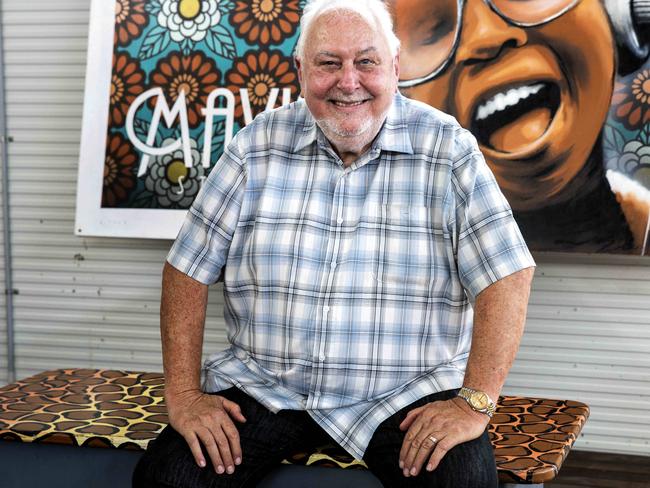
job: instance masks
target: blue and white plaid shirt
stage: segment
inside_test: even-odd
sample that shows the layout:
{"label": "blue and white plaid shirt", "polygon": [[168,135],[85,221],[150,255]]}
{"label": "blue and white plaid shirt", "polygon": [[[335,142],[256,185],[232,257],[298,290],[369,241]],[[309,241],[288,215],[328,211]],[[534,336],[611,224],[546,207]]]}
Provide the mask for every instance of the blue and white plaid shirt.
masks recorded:
{"label": "blue and white plaid shirt", "polygon": [[348,453],[361,458],[376,428],[385,419],[416,400],[431,393],[461,387],[469,351],[472,328],[472,300],[488,285],[514,272],[534,265],[507,203],[479,151],[475,139],[450,116],[397,94],[385,123],[369,151],[346,169],[316,124],[303,101],[261,115],[237,134],[203,185],[167,258],[171,265],[204,284],[215,283],[224,267],[225,317],[230,348],[211,356],[204,366],[206,391],[218,391],[235,385],[273,411],[304,408]]}

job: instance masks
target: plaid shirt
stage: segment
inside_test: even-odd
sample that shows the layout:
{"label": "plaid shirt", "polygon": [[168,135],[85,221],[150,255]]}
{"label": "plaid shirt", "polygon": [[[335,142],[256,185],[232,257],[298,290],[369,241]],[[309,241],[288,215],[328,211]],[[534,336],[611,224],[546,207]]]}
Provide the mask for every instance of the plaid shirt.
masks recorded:
{"label": "plaid shirt", "polygon": [[343,448],[360,459],[376,428],[385,419],[416,400],[431,393],[461,387],[470,346],[473,298],[484,288],[507,275],[534,264],[508,206],[470,133],[460,127],[452,117],[397,94],[385,123],[370,149],[346,169],[316,124],[303,101],[261,115],[237,134],[203,185],[167,258],[170,264],[203,284],[215,283],[224,267],[225,317],[230,348],[210,357],[204,365],[204,390],[216,392],[235,385],[273,411],[304,408]]}

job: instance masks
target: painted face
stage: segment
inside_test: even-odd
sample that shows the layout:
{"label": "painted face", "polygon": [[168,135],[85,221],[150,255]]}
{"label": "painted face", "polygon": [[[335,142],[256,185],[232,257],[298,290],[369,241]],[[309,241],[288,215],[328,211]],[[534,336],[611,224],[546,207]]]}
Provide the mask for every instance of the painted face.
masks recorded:
{"label": "painted face", "polygon": [[397,88],[398,72],[397,57],[392,58],[386,38],[358,14],[348,11],[333,11],[324,14],[315,20],[305,39],[304,59],[296,59],[302,92],[308,107],[321,129],[340,155],[351,153],[358,155],[366,150],[381,128]]}
{"label": "painted face", "polygon": [[[605,11],[598,0],[583,0],[558,17],[535,27],[518,27],[495,13],[484,0],[467,0],[464,6],[460,39],[449,65],[434,79],[402,90],[407,96],[423,101],[452,114],[477,137],[482,151],[514,210],[532,210],[570,199],[575,178],[586,163],[597,140],[609,108],[615,73],[615,49],[613,37]],[[444,26],[455,24],[457,15],[446,19],[431,15],[433,0],[391,0],[397,33],[402,41],[402,73],[409,76],[409,65],[418,66],[418,50],[431,43],[432,33],[441,29],[439,38],[449,45],[454,39],[445,38]]]}

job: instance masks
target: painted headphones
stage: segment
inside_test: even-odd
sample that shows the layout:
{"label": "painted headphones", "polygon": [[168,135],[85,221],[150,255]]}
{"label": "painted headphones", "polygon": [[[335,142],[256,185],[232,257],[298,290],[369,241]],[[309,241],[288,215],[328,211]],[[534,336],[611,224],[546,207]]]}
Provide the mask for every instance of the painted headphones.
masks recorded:
{"label": "painted headphones", "polygon": [[604,5],[610,19],[614,32],[619,51],[618,69],[621,74],[626,74],[636,69],[646,61],[650,53],[650,0],[604,0]]}

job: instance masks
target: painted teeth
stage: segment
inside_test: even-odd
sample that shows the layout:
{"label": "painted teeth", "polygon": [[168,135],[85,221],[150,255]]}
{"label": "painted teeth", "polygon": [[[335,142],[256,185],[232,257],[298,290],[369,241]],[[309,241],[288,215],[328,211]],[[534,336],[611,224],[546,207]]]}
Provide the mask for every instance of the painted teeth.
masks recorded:
{"label": "painted teeth", "polygon": [[539,92],[543,88],[544,84],[540,82],[539,84],[522,86],[510,89],[505,92],[498,93],[482,104],[478,108],[476,118],[478,120],[483,120],[497,111],[501,111],[508,107],[515,105],[524,99]]}

